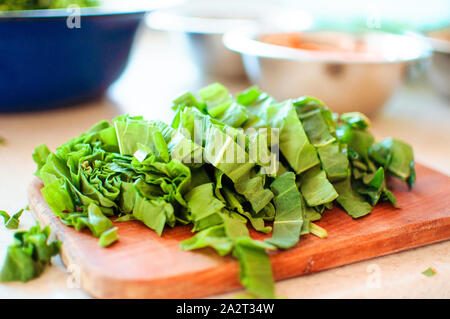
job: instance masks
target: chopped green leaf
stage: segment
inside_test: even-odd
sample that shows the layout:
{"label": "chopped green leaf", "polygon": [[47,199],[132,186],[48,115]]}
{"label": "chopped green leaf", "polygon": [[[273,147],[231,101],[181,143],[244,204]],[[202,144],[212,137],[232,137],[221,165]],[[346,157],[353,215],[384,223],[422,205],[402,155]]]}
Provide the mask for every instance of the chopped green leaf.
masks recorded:
{"label": "chopped green leaf", "polygon": [[432,268],[431,267],[427,268],[424,272],[423,270],[422,274],[428,277],[431,277],[435,275],[436,273],[436,271]]}
{"label": "chopped green leaf", "polygon": [[237,257],[239,261],[240,269],[239,275],[241,282],[249,292],[260,298],[275,298],[274,289],[274,283],[270,261],[265,249],[269,249],[274,248],[268,245],[264,246],[262,242],[255,241],[248,237],[241,237],[236,240],[236,244],[232,254]]}
{"label": "chopped green leaf", "polygon": [[21,216],[24,210],[25,209],[21,209],[21,210],[11,216],[6,212],[4,211],[0,211],[0,217],[1,215],[4,219],[4,223],[6,228],[11,229],[17,229],[19,226],[19,219]]}
{"label": "chopped green leaf", "polygon": [[232,98],[227,89],[222,85],[218,83],[215,83],[205,87],[198,91],[199,96],[206,102],[207,111],[212,117],[216,117],[224,113],[230,106],[233,102]]}
{"label": "chopped green leaf", "polygon": [[213,187],[213,183],[207,183],[193,188],[186,196],[188,210],[190,218],[194,224],[194,230],[201,230],[213,226],[222,222],[222,208],[226,205],[214,196]]}
{"label": "chopped green leaf", "polygon": [[257,213],[261,211],[272,199],[274,196],[272,192],[268,189],[264,188],[265,178],[261,175],[257,175],[259,176],[252,177],[246,180],[241,181],[235,184],[235,188],[237,192],[245,197],[250,203],[254,212]]}
{"label": "chopped green leaf", "polygon": [[291,172],[287,172],[276,179],[271,185],[272,190],[275,195],[274,201],[276,209],[275,219],[273,229],[274,229],[272,238],[266,240],[266,242],[273,244],[281,248],[286,249],[292,247],[299,241],[300,233],[303,224],[304,208],[302,204],[301,196],[295,183],[295,174]]}
{"label": "chopped green leaf", "polygon": [[323,168],[326,173],[327,177],[329,181],[334,182],[344,179],[348,176],[349,172],[349,161],[347,157],[347,151],[340,146],[336,141],[332,143],[324,146],[317,149]]}
{"label": "chopped green leaf", "polygon": [[329,181],[326,176],[326,173],[317,166],[306,172],[300,176],[300,189],[302,194],[305,199],[308,206],[316,206],[327,203],[331,202],[338,197],[338,194],[331,183]]}
{"label": "chopped green leaf", "polygon": [[372,206],[364,200],[364,198],[352,189],[350,178],[347,179],[334,184],[334,186],[339,195],[337,201],[342,207],[350,216],[354,218],[358,218],[364,216],[368,214],[372,211]]}
{"label": "chopped green leaf", "polygon": [[105,247],[109,246],[115,242],[119,239],[117,232],[118,228],[116,227],[112,227],[114,228],[111,228],[102,233],[99,240],[99,244],[101,247]]}
{"label": "chopped green leaf", "polygon": [[88,207],[88,215],[89,227],[95,237],[98,237],[104,232],[112,227],[113,227],[113,222],[108,218],[103,215],[102,211],[98,206],[93,203],[91,203]]}
{"label": "chopped green leaf", "polygon": [[293,169],[298,174],[318,164],[319,160],[314,147],[309,141],[295,110],[291,102],[289,101],[276,105],[272,106],[278,109],[278,114],[272,121],[275,127],[280,128],[280,134],[279,138],[280,142],[280,149]]}
{"label": "chopped green leaf", "polygon": [[327,237],[328,235],[327,231],[323,228],[314,223],[310,222],[310,233],[315,235],[323,239]]}
{"label": "chopped green leaf", "polygon": [[51,153],[47,146],[44,144],[42,144],[37,147],[36,147],[34,152],[32,155],[33,160],[37,163],[37,170],[35,174],[39,177],[39,172],[46,162],[48,155]]}
{"label": "chopped green leaf", "polygon": [[216,225],[198,232],[192,237],[182,241],[180,245],[181,249],[186,250],[190,250],[208,247],[212,247],[222,256],[229,254],[233,248],[233,241],[227,237],[224,225]]}
{"label": "chopped green leaf", "polygon": [[8,247],[6,257],[2,268],[0,271],[0,282],[20,281],[25,282],[37,277],[43,272],[45,268],[50,262],[51,257],[59,253],[61,245],[60,241],[55,241],[47,243],[50,232],[49,226],[41,229],[38,223],[27,231],[17,231],[14,235],[14,243]]}
{"label": "chopped green leaf", "polygon": [[411,146],[399,140],[391,138],[387,138],[373,146],[369,151],[372,158],[381,165],[385,166],[388,172],[398,177],[402,180],[408,182],[409,187],[412,187],[415,181],[414,158]]}
{"label": "chopped green leaf", "polygon": [[160,236],[167,221],[168,225],[175,225],[175,219],[173,206],[161,198],[157,199],[153,199],[149,200],[143,196],[138,192],[136,198],[133,210],[133,216],[138,220],[142,221],[145,225],[151,229],[155,230]]}
{"label": "chopped green leaf", "polygon": [[333,131],[330,130],[330,126],[327,121],[327,117],[331,117],[331,113],[327,110],[322,109],[318,109],[305,114],[301,114],[300,118],[306,133],[309,139],[314,146],[317,147],[325,146],[335,141],[337,139],[332,135]]}
{"label": "chopped green leaf", "polygon": [[370,127],[370,121],[367,116],[359,112],[352,112],[348,113],[345,113],[340,116],[341,121],[345,123],[354,128],[361,129],[365,129]]}

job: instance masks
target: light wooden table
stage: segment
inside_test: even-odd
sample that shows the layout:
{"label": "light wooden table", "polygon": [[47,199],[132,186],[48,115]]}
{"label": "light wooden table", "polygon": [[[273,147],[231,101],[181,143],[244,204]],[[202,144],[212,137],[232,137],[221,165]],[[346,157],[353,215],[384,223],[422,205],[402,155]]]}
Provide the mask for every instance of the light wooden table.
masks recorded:
{"label": "light wooden table", "polygon": [[[51,149],[86,130],[93,124],[102,119],[110,119],[122,113],[141,114],[146,117],[170,121],[173,114],[169,108],[171,99],[184,90],[189,89],[194,90],[211,81],[222,81],[233,93],[250,85],[244,81],[233,81],[203,77],[183,55],[174,51],[165,35],[142,29],[129,66],[122,78],[113,86],[105,100],[68,108],[42,112],[18,114],[0,114],[0,136],[6,138],[8,145],[0,147],[0,209],[13,212],[27,205],[27,188],[35,168],[31,155],[36,145],[46,142]],[[450,241],[448,241],[321,272],[278,282],[276,286],[277,294],[292,298],[439,298],[450,298]],[[378,139],[393,136],[406,140],[413,145],[417,160],[450,176],[450,102],[436,95],[424,81],[401,87],[385,108],[373,121],[373,131]],[[89,298],[82,290],[77,288],[73,278],[67,274],[58,256],[41,277],[26,284],[16,283],[0,285],[0,298]],[[3,259],[6,249],[12,238],[12,232],[0,225],[0,263]],[[27,211],[21,221],[21,228],[29,228],[35,221]],[[433,267],[438,273],[433,277],[426,277],[420,273],[429,267]],[[216,297],[233,297],[237,292],[233,292]]]}

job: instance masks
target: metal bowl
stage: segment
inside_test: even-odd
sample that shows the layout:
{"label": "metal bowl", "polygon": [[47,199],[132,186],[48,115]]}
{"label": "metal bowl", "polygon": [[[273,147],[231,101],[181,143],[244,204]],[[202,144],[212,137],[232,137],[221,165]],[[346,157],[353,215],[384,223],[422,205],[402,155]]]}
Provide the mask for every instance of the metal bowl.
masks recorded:
{"label": "metal bowl", "polygon": [[279,99],[294,98],[301,95],[311,95],[323,100],[332,110],[339,113],[358,110],[371,115],[386,102],[401,81],[406,66],[413,61],[430,57],[430,47],[426,42],[414,36],[390,34],[376,31],[359,33],[321,30],[313,30],[302,32],[302,37],[327,43],[337,45],[357,43],[365,45],[370,53],[372,49],[378,53],[371,55],[362,53],[349,55],[344,52],[323,52],[297,49],[264,43],[259,40],[261,35],[269,33],[254,28],[245,30],[234,30],[224,35],[224,45],[234,51],[241,53],[246,72],[253,83],[257,84],[260,88],[269,92]]}
{"label": "metal bowl", "polygon": [[[428,33],[428,37],[426,38],[432,46],[434,51],[432,57],[430,66],[428,70],[428,76],[433,87],[440,93],[450,99],[450,41],[432,36],[432,33]],[[447,29],[443,29],[442,31],[446,30],[450,34],[449,27]]]}
{"label": "metal bowl", "polygon": [[[245,71],[239,54],[225,48],[222,41],[223,34],[235,28],[245,28],[254,26],[260,23],[271,21],[274,15],[287,14],[277,6],[256,0],[249,0],[245,1],[239,0],[218,1],[210,0],[189,1],[187,4],[164,10],[159,10],[152,13],[146,19],[147,25],[152,29],[169,32],[172,39],[174,47],[182,52],[187,52],[192,62],[198,67],[201,72],[209,75],[227,77],[245,77]],[[295,14],[298,22],[296,26],[300,28],[309,27],[312,23],[310,16],[300,11],[292,11],[289,15]]]}
{"label": "metal bowl", "polygon": [[[146,12],[158,5],[157,1],[143,5],[132,5],[132,0],[124,7],[123,3],[115,5],[111,0],[105,6],[82,8],[77,13],[75,8],[0,12],[0,104],[0,112],[12,112],[59,107],[83,102],[101,97],[109,86],[119,77],[125,68],[136,31]],[[73,16],[79,13],[79,29]],[[159,6],[163,5],[160,0]]]}

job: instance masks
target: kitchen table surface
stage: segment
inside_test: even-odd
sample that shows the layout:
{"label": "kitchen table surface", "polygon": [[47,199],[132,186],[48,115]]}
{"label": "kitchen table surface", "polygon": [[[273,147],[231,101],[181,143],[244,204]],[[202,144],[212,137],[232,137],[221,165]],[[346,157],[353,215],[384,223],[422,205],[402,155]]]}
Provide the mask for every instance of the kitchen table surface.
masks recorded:
{"label": "kitchen table surface", "polygon": [[[233,93],[248,87],[249,83],[244,80],[214,78],[202,75],[183,54],[177,51],[165,33],[150,31],[144,27],[140,31],[126,72],[110,90],[104,99],[86,104],[42,112],[7,114],[0,114],[0,136],[6,140],[6,144],[0,147],[0,209],[13,213],[27,206],[27,189],[36,168],[31,156],[35,146],[45,143],[52,149],[89,128],[99,120],[110,119],[122,113],[141,114],[148,118],[170,121],[174,112],[169,108],[171,99],[186,90],[195,90],[213,81],[219,81],[225,84]],[[295,278],[279,281],[276,285],[276,294],[290,298],[450,298],[450,240],[422,247]],[[416,160],[449,176],[450,174],[450,102],[433,91],[424,79],[420,78],[401,86],[382,111],[373,118],[372,131],[378,140],[391,135],[404,140],[413,145]],[[65,269],[59,257],[53,257],[53,264],[38,278],[27,283],[16,283],[0,284],[0,298],[90,298],[79,288],[76,271]],[[11,242],[13,231],[7,229],[0,222],[0,264],[4,258],[7,247]],[[26,229],[35,223],[30,211],[25,211],[21,219],[20,229]],[[421,273],[430,266],[438,273],[430,278]],[[226,298],[233,297],[237,291],[211,297]]]}

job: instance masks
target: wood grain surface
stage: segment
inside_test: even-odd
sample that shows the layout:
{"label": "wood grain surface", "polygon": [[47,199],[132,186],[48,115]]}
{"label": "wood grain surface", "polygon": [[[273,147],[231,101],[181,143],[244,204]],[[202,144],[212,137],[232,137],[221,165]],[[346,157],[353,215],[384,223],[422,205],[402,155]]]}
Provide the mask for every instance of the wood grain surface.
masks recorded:
{"label": "wood grain surface", "polygon": [[[183,251],[179,249],[180,241],[192,236],[190,225],[164,229],[162,238],[139,222],[135,221],[117,223],[120,240],[108,248],[100,248],[96,239],[87,231],[79,232],[63,224],[54,215],[44,200],[40,191],[42,183],[36,178],[29,187],[29,202],[35,216],[41,223],[49,225],[63,243],[61,254],[64,264],[77,271],[80,276],[82,288],[94,297],[105,298],[197,298],[228,291],[241,287],[238,278],[238,264],[232,257],[219,257],[210,247],[195,251]],[[393,179],[390,184],[401,208],[397,209],[386,203],[378,204],[371,214],[355,221],[339,208],[327,211],[317,224],[328,230],[328,236],[325,240],[311,235],[302,236],[299,243],[290,250],[271,253],[271,260],[274,276],[278,280],[331,268],[436,242],[450,239],[450,178],[442,174],[418,164],[416,168],[417,172],[417,181],[412,191],[408,191],[405,184]],[[270,236],[251,231],[251,236],[260,239]]]}

